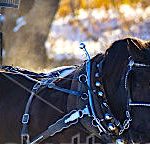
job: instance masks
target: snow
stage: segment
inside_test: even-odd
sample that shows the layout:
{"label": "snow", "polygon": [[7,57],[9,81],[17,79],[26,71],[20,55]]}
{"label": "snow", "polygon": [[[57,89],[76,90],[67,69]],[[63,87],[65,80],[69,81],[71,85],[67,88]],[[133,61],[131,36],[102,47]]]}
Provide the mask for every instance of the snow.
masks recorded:
{"label": "snow", "polygon": [[64,59],[69,59],[74,58],[81,59],[85,58],[83,51],[79,49],[80,42],[84,41],[91,56],[92,56],[98,53],[103,52],[109,47],[111,43],[119,39],[129,36],[133,36],[147,40],[150,39],[150,5],[144,9],[139,3],[135,8],[125,4],[120,6],[117,10],[113,8],[107,10],[103,7],[87,11],[83,9],[79,10],[79,15],[74,17],[71,15],[65,16],[67,17],[57,19],[53,22],[51,30],[48,39],[45,44],[47,54],[50,59],[53,58],[60,61]]}

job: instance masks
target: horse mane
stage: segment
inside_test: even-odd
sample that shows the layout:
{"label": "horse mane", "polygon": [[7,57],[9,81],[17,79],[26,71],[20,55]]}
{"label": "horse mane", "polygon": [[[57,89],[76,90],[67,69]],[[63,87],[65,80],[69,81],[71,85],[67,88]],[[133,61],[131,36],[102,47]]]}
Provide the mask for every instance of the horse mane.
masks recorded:
{"label": "horse mane", "polygon": [[[110,105],[111,109],[112,109],[114,114],[119,120],[120,116],[123,120],[124,115],[120,115],[120,111],[125,111],[126,107],[122,107],[126,105],[126,95],[125,97],[126,92],[122,90],[121,85],[122,87],[121,80],[124,75],[125,75],[125,71],[127,68],[128,63],[129,61],[129,57],[131,57],[134,61],[143,63],[148,64],[150,64],[150,41],[145,41],[140,39],[129,37],[130,38],[126,38],[119,40],[115,41],[106,51],[105,55],[105,59],[103,67],[103,74],[104,88],[106,92],[106,94],[108,98],[108,102]],[[119,107],[114,107],[114,105],[116,105]],[[113,105],[112,103],[113,101]]]}
{"label": "horse mane", "polygon": [[106,50],[105,55],[106,58],[109,63],[108,64],[109,66],[110,64],[112,68],[115,67],[116,63],[120,63],[120,67],[121,65],[123,66],[127,64],[124,62],[127,62],[128,58],[129,57],[131,56],[134,61],[142,62],[148,64],[150,64],[150,41],[142,40],[137,38],[129,37],[130,38],[126,38],[118,40],[111,44],[111,46]]}

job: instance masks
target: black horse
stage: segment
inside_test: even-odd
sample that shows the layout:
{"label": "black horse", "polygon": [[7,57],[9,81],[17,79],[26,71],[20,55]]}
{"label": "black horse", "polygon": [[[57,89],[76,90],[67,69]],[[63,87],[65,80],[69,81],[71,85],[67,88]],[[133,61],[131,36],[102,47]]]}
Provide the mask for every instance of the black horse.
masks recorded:
{"label": "black horse", "polygon": [[[78,123],[70,127],[66,128],[52,136],[51,136],[40,143],[83,143],[87,142],[86,140],[91,138],[90,136],[94,134],[96,138],[93,142],[104,143],[109,143],[115,141],[119,143],[145,143],[150,142],[150,114],[149,116],[150,108],[150,42],[132,38],[127,38],[121,40],[115,41],[106,52],[105,54],[99,54],[91,59],[90,78],[90,86],[86,83],[88,79],[87,73],[86,64],[76,67],[71,67],[61,70],[57,70],[47,75],[45,74],[38,74],[15,68],[2,66],[0,74],[0,140],[0,144],[11,143],[20,143],[21,141],[22,119],[32,88],[38,87],[37,81],[51,80],[45,87],[44,83],[41,89],[34,94],[34,98],[30,106],[30,118],[27,124],[29,131],[30,138],[34,137],[46,130],[48,126],[55,124],[67,114],[73,110],[82,109],[85,105],[89,110],[88,117],[82,115],[78,117]],[[63,77],[56,76],[63,72],[67,74]],[[89,98],[91,93],[93,99],[90,104]],[[59,125],[56,125],[55,129],[56,131],[60,130]],[[70,116],[66,118],[69,120]]]}

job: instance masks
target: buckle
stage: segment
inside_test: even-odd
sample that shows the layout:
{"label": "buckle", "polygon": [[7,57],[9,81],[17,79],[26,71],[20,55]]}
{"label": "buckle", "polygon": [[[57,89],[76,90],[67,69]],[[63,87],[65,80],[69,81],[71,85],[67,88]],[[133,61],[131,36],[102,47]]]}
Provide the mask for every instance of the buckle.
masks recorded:
{"label": "buckle", "polygon": [[80,119],[78,118],[83,118],[84,115],[90,115],[89,108],[86,106],[84,109],[80,110],[74,110],[70,112],[72,113],[70,113],[68,118],[66,120],[65,118],[65,123],[73,122],[74,121]]}
{"label": "buckle", "polygon": [[21,137],[21,144],[30,144],[29,135],[30,134],[22,134]]}
{"label": "buckle", "polygon": [[22,124],[28,124],[29,120],[29,114],[24,114],[22,118]]}

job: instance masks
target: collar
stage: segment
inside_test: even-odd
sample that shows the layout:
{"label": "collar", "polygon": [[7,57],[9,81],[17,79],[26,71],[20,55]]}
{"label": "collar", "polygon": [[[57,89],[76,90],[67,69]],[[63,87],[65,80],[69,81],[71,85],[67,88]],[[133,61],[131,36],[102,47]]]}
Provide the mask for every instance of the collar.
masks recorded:
{"label": "collar", "polygon": [[131,120],[132,121],[128,107],[127,108],[126,114],[126,118],[123,123],[116,119],[112,113],[110,108],[106,97],[106,93],[104,88],[103,86],[103,82],[102,75],[103,77],[102,70],[103,64],[105,59],[103,55],[103,58],[101,59],[98,57],[95,58],[93,64],[92,62],[91,75],[91,88],[94,93],[93,99],[96,113],[99,120],[102,126],[104,127],[105,131],[102,131],[102,133],[104,133],[107,135],[109,135],[115,138],[115,139],[121,136],[124,132],[124,131],[128,129],[130,125]]}

